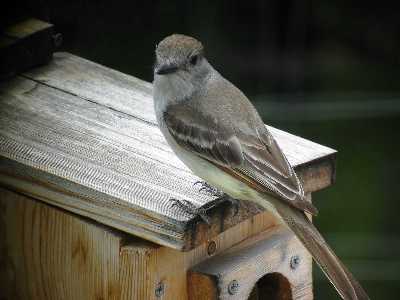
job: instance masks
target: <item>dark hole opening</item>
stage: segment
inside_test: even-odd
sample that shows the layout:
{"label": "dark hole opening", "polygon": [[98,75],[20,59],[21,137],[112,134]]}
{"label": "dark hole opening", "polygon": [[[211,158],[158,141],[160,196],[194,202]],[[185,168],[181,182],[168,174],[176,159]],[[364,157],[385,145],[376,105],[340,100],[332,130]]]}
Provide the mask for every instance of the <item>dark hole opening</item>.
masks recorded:
{"label": "dark hole opening", "polygon": [[260,300],[264,299],[273,300],[292,300],[292,293],[290,283],[285,276],[279,273],[271,273],[264,276],[258,280],[253,289],[248,299],[249,300]]}

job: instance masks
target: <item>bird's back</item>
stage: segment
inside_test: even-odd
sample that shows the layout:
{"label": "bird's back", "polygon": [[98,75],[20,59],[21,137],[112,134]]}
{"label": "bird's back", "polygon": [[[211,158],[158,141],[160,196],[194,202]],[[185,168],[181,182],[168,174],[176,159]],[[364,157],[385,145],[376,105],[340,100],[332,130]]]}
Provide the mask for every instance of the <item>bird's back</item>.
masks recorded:
{"label": "bird's back", "polygon": [[256,135],[256,129],[263,128],[264,124],[257,111],[247,97],[235,86],[216,71],[214,70],[210,76],[204,89],[200,92],[198,96],[193,97],[197,111],[212,111],[217,112],[218,122],[222,122],[224,126],[228,126],[235,130],[235,128],[242,130],[247,130],[247,134]]}

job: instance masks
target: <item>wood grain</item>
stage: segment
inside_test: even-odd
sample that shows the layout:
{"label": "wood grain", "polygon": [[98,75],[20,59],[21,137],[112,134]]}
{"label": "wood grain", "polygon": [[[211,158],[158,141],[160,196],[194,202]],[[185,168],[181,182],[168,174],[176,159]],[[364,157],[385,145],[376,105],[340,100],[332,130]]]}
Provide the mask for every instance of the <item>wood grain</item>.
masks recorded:
{"label": "wood grain", "polygon": [[94,299],[120,299],[119,248],[122,237],[120,233],[97,226],[70,214],[19,194],[0,188],[0,299],[7,299]]}
{"label": "wood grain", "polygon": [[[24,74],[31,79],[37,81],[110,108],[116,111],[125,113],[152,124],[156,124],[156,119],[153,107],[152,92],[152,84],[139,79],[108,68],[68,53],[60,52],[54,54],[54,58],[52,63],[44,67],[35,69]],[[268,126],[269,129],[278,141],[289,160],[292,165],[297,166],[311,162],[335,153],[337,151],[272,127]]]}
{"label": "wood grain", "polygon": [[[312,281],[311,274],[312,258],[295,237],[288,229],[282,226],[276,226],[252,238],[248,239],[192,268],[189,272],[189,285],[188,289],[189,293],[189,299],[247,299],[256,285],[265,275],[278,273],[288,280],[290,285],[282,285],[283,291],[275,291],[282,296],[277,299],[312,299]],[[239,286],[235,294],[229,291],[229,284],[235,280]],[[299,264],[295,269],[291,267],[291,260],[293,256],[298,256],[300,260]],[[266,299],[266,295],[259,295],[261,299]]]}
{"label": "wood grain", "polygon": [[[9,190],[0,187],[0,272],[0,299],[94,299],[98,300],[115,299],[160,299],[183,300],[188,298],[187,271],[196,265],[228,251],[232,246],[240,244],[249,237],[256,237],[259,233],[276,226],[276,220],[266,211],[245,220],[192,250],[183,252],[167,247],[162,247],[153,243],[121,233],[100,224]],[[165,288],[162,297],[156,297],[155,290],[161,282]],[[211,242],[215,243],[215,252],[209,254],[208,247]]]}
{"label": "wood grain", "polygon": [[[142,295],[137,299],[160,299],[155,296],[154,289],[161,282],[164,287],[164,293],[162,299],[177,300],[183,300],[188,299],[187,271],[194,266],[216,255],[225,251],[235,245],[250,237],[256,236],[267,229],[277,225],[276,219],[268,212],[263,212],[241,222],[233,227],[226,230],[212,239],[209,239],[204,243],[189,251],[182,252],[178,250],[166,247],[152,247],[147,243],[136,241],[125,244],[121,249],[122,256],[126,256],[124,266],[127,269],[122,273],[127,274],[135,273],[135,266],[142,265],[144,271],[136,271],[142,275],[143,272],[147,274],[145,279],[147,283],[132,281],[126,281],[123,290],[130,291],[136,295]],[[208,248],[211,243],[215,243],[215,252],[209,255]],[[146,260],[146,265],[137,261]],[[137,248],[144,249],[144,251],[137,252]],[[136,293],[140,290],[139,294]]]}
{"label": "wood grain", "polygon": [[[210,211],[212,222],[211,227],[197,223],[198,219],[171,206],[170,198],[185,199],[197,206],[208,205],[213,198],[200,192],[192,184],[199,179],[190,172],[171,151],[155,123],[151,94],[151,84],[66,53],[57,53],[52,63],[0,85],[0,184],[110,226],[154,242],[177,249],[189,250],[260,211],[254,205],[242,204],[238,216],[232,218],[232,210],[225,206],[213,207]],[[335,151],[276,129],[270,128],[290,161],[298,170],[308,192],[318,190],[331,184],[333,179]]]}

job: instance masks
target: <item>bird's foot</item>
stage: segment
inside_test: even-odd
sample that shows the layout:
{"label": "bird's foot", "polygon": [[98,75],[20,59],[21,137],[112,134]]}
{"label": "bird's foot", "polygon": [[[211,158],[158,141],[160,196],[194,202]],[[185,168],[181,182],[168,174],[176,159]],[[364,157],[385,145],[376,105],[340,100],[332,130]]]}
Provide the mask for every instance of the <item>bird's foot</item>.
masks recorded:
{"label": "bird's foot", "polygon": [[234,212],[233,217],[234,215],[235,217],[239,210],[240,205],[240,201],[231,197],[227,194],[219,190],[214,187],[203,181],[198,181],[194,183],[195,186],[200,184],[200,187],[199,192],[203,192],[209,194],[209,195],[217,197],[217,198],[211,201],[205,205],[207,208],[210,208],[218,205],[226,201],[229,201],[231,205],[232,205],[234,209]]}
{"label": "bird's foot", "polygon": [[224,202],[226,202],[228,201],[233,208],[233,216],[236,216],[239,210],[240,206],[240,201],[231,197],[228,195],[224,193],[223,194],[223,195],[207,203],[206,206],[212,208],[210,207],[214,207]]}
{"label": "bird's foot", "polygon": [[203,221],[209,225],[211,225],[211,221],[207,213],[208,210],[222,203],[227,201],[233,206],[234,210],[233,216],[236,216],[239,210],[240,205],[240,201],[233,198],[205,182],[201,181],[194,182],[194,185],[200,185],[199,191],[207,194],[213,196],[218,197],[201,207],[197,207],[192,203],[186,200],[180,200],[172,198],[170,200],[172,203],[171,207],[177,207],[184,212],[190,215],[196,216],[200,217]]}
{"label": "bird's foot", "polygon": [[192,203],[186,200],[180,200],[172,198],[170,200],[172,203],[171,207],[177,207],[186,213],[190,215],[196,216],[200,217],[203,221],[209,225],[211,224],[210,219],[207,215],[206,209],[202,207],[197,207]]}
{"label": "bird's foot", "polygon": [[221,197],[225,194],[223,192],[208,184],[207,182],[203,181],[196,181],[193,185],[195,186],[200,185],[199,192],[202,192],[212,196]]}

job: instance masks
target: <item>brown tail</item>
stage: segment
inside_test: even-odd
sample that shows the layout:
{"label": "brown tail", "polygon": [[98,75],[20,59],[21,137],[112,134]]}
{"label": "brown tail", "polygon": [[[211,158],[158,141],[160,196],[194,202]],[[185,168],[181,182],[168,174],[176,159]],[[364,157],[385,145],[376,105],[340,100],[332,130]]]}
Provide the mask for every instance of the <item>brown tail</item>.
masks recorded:
{"label": "brown tail", "polygon": [[366,300],[370,298],[355,278],[341,262],[312,223],[303,212],[295,208],[290,207],[286,204],[280,202],[275,205],[278,212],[305,247],[311,254],[317,263],[327,276],[342,298],[346,300]]}

